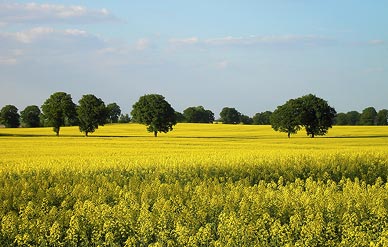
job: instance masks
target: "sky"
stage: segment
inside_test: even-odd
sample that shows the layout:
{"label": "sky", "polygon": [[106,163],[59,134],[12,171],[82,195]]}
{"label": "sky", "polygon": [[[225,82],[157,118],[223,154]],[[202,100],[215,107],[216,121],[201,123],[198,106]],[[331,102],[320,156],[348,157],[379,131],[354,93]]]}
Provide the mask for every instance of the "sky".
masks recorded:
{"label": "sky", "polygon": [[201,105],[218,115],[223,107],[232,107],[249,116],[268,110],[272,111],[290,99],[311,93],[324,99],[339,112],[360,111],[371,105],[378,110],[388,107],[388,0],[243,0],[239,1],[225,0],[165,0],[161,1],[141,0],[98,1],[94,0],[72,1],[0,1],[0,107],[11,103],[22,110],[29,105],[41,105],[54,92],[62,91],[71,94],[75,104],[85,94],[94,94],[108,104],[114,102],[120,105],[123,113],[130,113],[132,106],[141,95],[153,93],[162,94],[175,110],[182,111],[188,107]]}

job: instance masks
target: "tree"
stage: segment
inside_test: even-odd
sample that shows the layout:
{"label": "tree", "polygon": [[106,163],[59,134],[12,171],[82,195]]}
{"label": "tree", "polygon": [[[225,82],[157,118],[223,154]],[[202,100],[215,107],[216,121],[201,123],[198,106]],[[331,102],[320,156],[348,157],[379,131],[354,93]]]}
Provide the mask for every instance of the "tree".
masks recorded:
{"label": "tree", "polygon": [[182,123],[186,122],[185,116],[180,112],[177,111],[175,112],[176,118],[177,123]]}
{"label": "tree", "polygon": [[236,124],[240,123],[241,117],[241,113],[239,112],[234,108],[224,107],[220,113],[221,121],[225,124]]}
{"label": "tree", "polygon": [[380,110],[377,114],[377,125],[388,125],[388,111],[387,109],[384,109]]}
{"label": "tree", "polygon": [[0,123],[4,125],[5,127],[10,128],[16,128],[20,126],[20,115],[18,114],[18,110],[16,106],[12,105],[7,105],[3,107],[0,112]]}
{"label": "tree", "polygon": [[355,111],[350,111],[346,113],[348,125],[358,125],[360,121],[360,118],[361,114],[359,112]]}
{"label": "tree", "polygon": [[272,114],[272,112],[270,111],[264,111],[266,112],[256,113],[253,117],[253,124],[258,125],[269,125],[270,123],[270,118]]}
{"label": "tree", "polygon": [[299,113],[299,107],[295,99],[291,99],[282,105],[277,107],[277,109],[271,114],[270,121],[272,127],[275,131],[286,132],[289,139],[291,134],[295,134],[300,130]]}
{"label": "tree", "polygon": [[121,114],[121,111],[120,106],[115,103],[111,103],[106,106],[107,112],[107,122],[112,123],[117,123]]}
{"label": "tree", "polygon": [[376,125],[377,115],[377,113],[374,107],[366,107],[362,112],[360,118],[360,125],[367,125],[371,126],[372,125]]}
{"label": "tree", "polygon": [[140,97],[138,101],[133,105],[133,109],[131,113],[134,121],[142,124],[146,125],[149,132],[153,132],[155,137],[157,137],[158,132],[162,132],[166,133],[169,131],[173,130],[173,126],[177,124],[175,111],[162,95],[154,94],[149,94]]}
{"label": "tree", "polygon": [[70,94],[63,92],[56,92],[49,97],[44,103],[41,108],[42,108],[44,119],[50,126],[53,126],[53,130],[59,137],[60,127],[65,126],[66,122],[70,122],[76,119],[76,106],[73,102]]}
{"label": "tree", "polygon": [[118,122],[121,123],[129,123],[131,120],[128,114],[121,114],[119,119]]}
{"label": "tree", "polygon": [[79,105],[77,108],[77,112],[79,120],[79,128],[81,132],[85,132],[85,136],[88,136],[88,133],[93,133],[97,129],[99,125],[104,125],[107,118],[107,109],[103,101],[92,94],[84,95],[79,101]]}
{"label": "tree", "polygon": [[313,138],[317,135],[324,135],[327,133],[328,129],[332,127],[336,114],[335,108],[330,107],[326,101],[314,95],[310,94],[301,97],[297,99],[297,105],[299,106],[299,110],[300,124],[306,129],[306,133]]}
{"label": "tree", "polygon": [[338,113],[335,119],[335,124],[338,125],[348,125],[348,123],[347,114],[345,113]]}
{"label": "tree", "polygon": [[198,106],[196,107],[189,107],[183,111],[183,115],[185,119],[188,123],[213,123],[214,121],[214,114],[212,111],[208,110],[207,110],[202,106]]}
{"label": "tree", "polygon": [[240,118],[240,122],[244,124],[249,125],[253,123],[253,119],[246,115],[242,114]]}
{"label": "tree", "polygon": [[40,118],[41,112],[38,106],[34,105],[30,105],[32,106],[28,106],[22,111],[21,112],[21,121],[23,126],[26,127],[39,127],[40,125]]}

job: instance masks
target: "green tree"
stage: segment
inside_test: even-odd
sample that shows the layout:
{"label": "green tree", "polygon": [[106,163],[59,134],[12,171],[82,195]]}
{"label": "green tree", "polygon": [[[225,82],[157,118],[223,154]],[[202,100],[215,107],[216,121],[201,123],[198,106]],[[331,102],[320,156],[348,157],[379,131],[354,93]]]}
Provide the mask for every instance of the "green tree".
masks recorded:
{"label": "green tree", "polygon": [[241,119],[241,113],[234,108],[226,107],[224,107],[220,113],[221,121],[225,124],[236,124],[240,123]]}
{"label": "green tree", "polygon": [[169,131],[173,130],[173,126],[177,124],[175,111],[162,95],[154,94],[149,94],[140,97],[138,101],[133,105],[133,109],[131,113],[134,121],[142,124],[146,125],[149,132],[153,132],[155,137],[157,137],[158,132],[162,132],[166,133]]}
{"label": "green tree", "polygon": [[335,125],[339,125],[343,126],[344,125],[348,125],[348,123],[347,114],[345,113],[338,113],[335,119]]}
{"label": "green tree", "polygon": [[366,107],[362,112],[360,118],[360,125],[370,125],[368,126],[376,125],[377,115],[377,113],[374,107]]}
{"label": "green tree", "polygon": [[16,128],[20,126],[20,115],[18,114],[18,110],[16,106],[12,105],[7,105],[3,107],[0,112],[0,123],[4,125],[5,127],[10,128]]}
{"label": "green tree", "polygon": [[27,127],[39,127],[40,125],[40,118],[41,112],[38,106],[34,105],[30,105],[32,106],[28,106],[22,111],[21,112],[21,118],[22,126]]}
{"label": "green tree", "polygon": [[182,123],[186,122],[185,116],[180,112],[177,111],[175,112],[176,118],[177,123]]}
{"label": "green tree", "polygon": [[79,120],[79,128],[81,132],[84,132],[87,137],[89,133],[93,133],[98,127],[100,125],[104,125],[107,118],[107,109],[103,101],[92,94],[84,95],[79,101],[79,105],[77,108],[77,112]]}
{"label": "green tree", "polygon": [[121,114],[121,111],[120,106],[115,103],[111,103],[106,106],[107,112],[107,122],[112,123],[117,123]]}
{"label": "green tree", "polygon": [[299,112],[300,124],[306,129],[306,133],[313,138],[317,135],[324,135],[327,133],[328,129],[332,127],[336,114],[335,109],[328,105],[327,101],[326,101],[314,95],[310,94],[301,97],[297,99],[298,110]]}
{"label": "green tree", "polygon": [[300,130],[299,113],[299,107],[295,99],[291,99],[282,105],[277,107],[277,109],[271,114],[270,121],[272,128],[276,131],[283,132],[287,133],[288,138],[290,138],[291,134],[295,134]]}
{"label": "green tree", "polygon": [[270,123],[270,118],[272,114],[272,112],[270,111],[264,111],[266,112],[256,113],[253,117],[253,124],[258,125],[269,125]]}
{"label": "green tree", "polygon": [[185,120],[189,123],[213,123],[214,121],[214,114],[212,111],[208,110],[207,110],[202,106],[198,106],[196,107],[189,107],[183,111],[183,113]]}
{"label": "green tree", "polygon": [[250,117],[246,115],[242,114],[240,118],[240,122],[244,124],[249,125],[253,123],[253,119]]}
{"label": "green tree", "polygon": [[120,123],[129,123],[131,120],[128,114],[121,114],[118,121]]}
{"label": "green tree", "polygon": [[348,125],[358,125],[360,121],[361,114],[359,112],[355,111],[350,111],[346,113]]}
{"label": "green tree", "polygon": [[377,125],[388,125],[388,111],[387,109],[384,109],[380,110],[377,114]]}
{"label": "green tree", "polygon": [[74,120],[72,119],[76,119],[76,106],[73,102],[70,94],[63,92],[56,92],[49,97],[44,103],[41,108],[42,108],[44,119],[49,125],[53,127],[53,131],[59,136],[60,128],[61,126],[65,126],[66,123]]}

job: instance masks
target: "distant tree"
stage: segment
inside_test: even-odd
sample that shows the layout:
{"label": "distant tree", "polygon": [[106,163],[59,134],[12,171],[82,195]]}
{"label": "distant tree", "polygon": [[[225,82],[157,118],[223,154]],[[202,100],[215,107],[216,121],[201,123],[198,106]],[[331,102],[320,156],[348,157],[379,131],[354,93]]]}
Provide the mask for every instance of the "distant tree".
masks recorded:
{"label": "distant tree", "polygon": [[131,120],[128,114],[121,114],[118,121],[120,123],[129,123]]}
{"label": "distant tree", "polygon": [[388,111],[387,109],[384,109],[380,110],[377,114],[377,125],[384,125],[382,126],[388,125]]}
{"label": "distant tree", "polygon": [[367,125],[371,126],[372,125],[376,125],[377,115],[377,113],[374,107],[366,107],[362,112],[360,118],[360,125]]}
{"label": "distant tree", "polygon": [[77,112],[79,120],[79,128],[81,132],[85,132],[85,136],[88,136],[89,133],[93,133],[98,127],[100,125],[104,125],[107,118],[107,109],[103,101],[95,96],[91,94],[87,94],[82,97],[79,101],[79,105],[77,108]]}
{"label": "distant tree", "polygon": [[348,125],[348,123],[347,114],[345,113],[338,113],[335,119],[335,125]]}
{"label": "distant tree", "polygon": [[121,114],[121,111],[120,106],[115,103],[111,103],[106,106],[107,112],[107,122],[110,123],[117,123]]}
{"label": "distant tree", "polygon": [[0,112],[0,123],[4,125],[5,127],[10,128],[16,128],[20,126],[20,115],[18,114],[18,110],[16,106],[12,105],[7,105],[3,107]]}
{"label": "distant tree", "polygon": [[234,108],[224,107],[220,113],[221,121],[225,124],[236,124],[240,123],[241,117],[241,113]]}
{"label": "distant tree", "polygon": [[244,124],[249,125],[253,123],[253,119],[250,117],[246,115],[242,114],[240,118],[240,122]]}
{"label": "distant tree", "polygon": [[256,113],[253,117],[253,124],[258,125],[269,125],[270,123],[270,118],[272,114],[272,112],[270,111],[264,111],[266,112]]}
{"label": "distant tree", "polygon": [[162,132],[166,133],[169,131],[173,130],[173,126],[177,124],[175,111],[162,95],[154,94],[149,94],[140,97],[138,101],[133,105],[133,109],[131,113],[134,121],[142,124],[146,125],[149,132],[153,132],[155,137],[157,137],[158,132]]}
{"label": "distant tree", "polygon": [[347,124],[350,125],[354,126],[355,125],[359,125],[361,114],[359,112],[355,111],[350,111],[346,113],[347,120]]}
{"label": "distant tree", "polygon": [[183,115],[187,123],[213,123],[215,119],[214,117],[214,113],[212,111],[208,110],[207,110],[202,106],[199,106],[195,107],[189,107],[183,111]]}
{"label": "distant tree", "polygon": [[60,127],[65,126],[66,122],[70,123],[72,121],[76,118],[76,106],[73,102],[70,94],[63,92],[56,92],[49,97],[44,103],[41,108],[42,108],[44,120],[48,125],[53,126],[53,130],[59,137]]}
{"label": "distant tree", "polygon": [[181,113],[177,111],[175,112],[176,118],[177,123],[182,123],[186,122],[185,116]]}
{"label": "distant tree", "polygon": [[40,125],[40,118],[41,112],[38,106],[34,105],[30,105],[32,106],[28,106],[22,111],[21,112],[21,118],[22,126],[27,127],[39,127]]}
{"label": "distant tree", "polygon": [[317,135],[324,135],[327,133],[328,129],[332,127],[336,114],[335,108],[330,107],[326,101],[314,95],[310,94],[301,97],[297,99],[298,111],[299,111],[300,123],[305,129],[307,134],[313,138]]}
{"label": "distant tree", "polygon": [[295,99],[290,99],[284,104],[280,106],[278,106],[276,110],[271,114],[270,121],[272,128],[276,131],[284,132],[287,133],[288,138],[290,138],[291,134],[296,134],[300,129],[300,123],[299,114],[300,114],[299,110],[299,106]]}

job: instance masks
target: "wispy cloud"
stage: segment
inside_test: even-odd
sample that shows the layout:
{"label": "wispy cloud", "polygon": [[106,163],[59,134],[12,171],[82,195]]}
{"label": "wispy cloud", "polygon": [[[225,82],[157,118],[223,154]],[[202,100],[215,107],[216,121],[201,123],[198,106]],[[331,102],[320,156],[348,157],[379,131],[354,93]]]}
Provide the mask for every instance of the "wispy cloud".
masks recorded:
{"label": "wispy cloud", "polygon": [[272,36],[259,36],[253,35],[251,36],[243,37],[239,37],[229,36],[217,38],[200,39],[196,37],[176,39],[178,38],[170,39],[170,44],[175,46],[180,45],[197,45],[220,46],[250,46],[259,45],[292,46],[313,46],[326,45],[335,43],[335,40],[327,37],[314,35],[294,35]]}
{"label": "wispy cloud", "polygon": [[118,19],[106,9],[102,9],[96,10],[87,8],[83,6],[69,6],[53,4],[46,4],[28,3],[24,4],[20,3],[0,3],[0,25],[19,24],[55,23],[53,22],[62,23],[89,23],[98,22],[117,21]]}
{"label": "wispy cloud", "polygon": [[384,40],[378,39],[373,39],[375,40],[371,40],[367,43],[370,45],[375,45],[373,46],[380,45],[384,45],[386,42]]}

